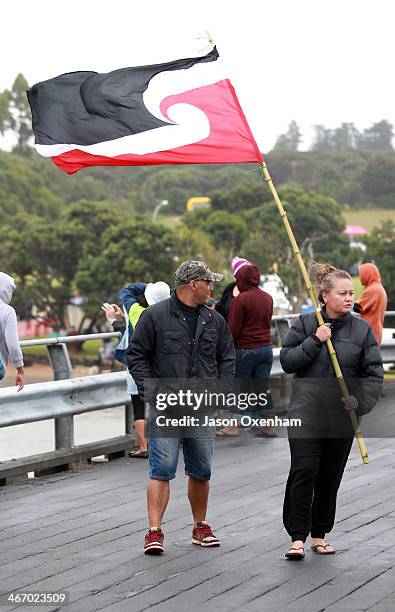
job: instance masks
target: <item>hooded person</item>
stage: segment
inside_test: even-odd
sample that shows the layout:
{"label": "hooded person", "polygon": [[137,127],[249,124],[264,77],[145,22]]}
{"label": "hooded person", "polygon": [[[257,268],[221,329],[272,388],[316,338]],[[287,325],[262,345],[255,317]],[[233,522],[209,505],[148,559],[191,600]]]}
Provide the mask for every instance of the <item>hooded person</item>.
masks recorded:
{"label": "hooded person", "polygon": [[355,303],[354,310],[360,314],[362,318],[366,320],[370,325],[373,331],[379,346],[381,345],[385,312],[387,308],[387,294],[381,282],[381,277],[378,268],[372,263],[363,263],[358,269],[360,280],[364,288],[362,295]]}
{"label": "hooded person", "polygon": [[236,349],[255,349],[264,346],[272,346],[271,329],[271,322],[273,311],[273,299],[268,293],[259,288],[260,280],[260,273],[258,267],[253,264],[246,264],[238,270],[236,277],[236,283],[239,293],[236,299],[232,301],[229,312],[228,323],[233,336]]}
{"label": "hooded person", "polygon": [[[228,323],[233,337],[236,351],[235,378],[235,393],[239,393],[242,385],[247,379],[251,380],[255,393],[265,393],[267,403],[254,410],[254,416],[265,418],[273,416],[273,408],[268,385],[273,359],[271,328],[271,323],[273,311],[273,299],[268,293],[259,288],[260,280],[260,272],[257,266],[244,261],[238,268],[235,275],[239,295],[232,300],[229,309]],[[265,426],[258,431],[258,436],[277,437],[273,427]],[[220,435],[238,435],[238,430],[235,425],[222,429]]]}
{"label": "hooded person", "polygon": [[[215,307],[215,310],[221,314],[227,321],[228,318],[230,305],[234,297],[238,297],[239,291],[237,287],[236,280],[235,280],[228,284],[227,284],[223,291],[222,295]],[[242,267],[251,263],[247,259],[236,256],[232,259],[231,264],[232,272],[236,279],[237,273]]]}
{"label": "hooded person", "polygon": [[13,278],[7,274],[0,272],[0,354],[5,365],[10,361],[17,370],[16,384],[19,392],[24,386],[24,365],[22,352],[20,348],[17,327],[17,317],[14,309],[10,304],[11,299],[16,286]]}

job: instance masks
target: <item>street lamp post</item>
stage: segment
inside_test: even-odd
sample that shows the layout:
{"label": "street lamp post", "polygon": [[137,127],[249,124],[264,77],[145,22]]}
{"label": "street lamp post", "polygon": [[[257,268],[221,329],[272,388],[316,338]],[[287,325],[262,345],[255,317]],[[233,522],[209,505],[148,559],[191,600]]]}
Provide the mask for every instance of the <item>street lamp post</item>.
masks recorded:
{"label": "street lamp post", "polygon": [[152,223],[155,223],[159,212],[160,208],[169,204],[168,200],[161,200],[156,206],[153,212],[152,217]]}

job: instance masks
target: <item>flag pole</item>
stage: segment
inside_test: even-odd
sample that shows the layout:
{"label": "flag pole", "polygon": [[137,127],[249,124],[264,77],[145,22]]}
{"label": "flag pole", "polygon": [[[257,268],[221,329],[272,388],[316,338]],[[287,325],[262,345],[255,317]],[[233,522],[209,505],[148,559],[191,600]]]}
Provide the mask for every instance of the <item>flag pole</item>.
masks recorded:
{"label": "flag pole", "polygon": [[[312,284],[302,257],[285,210],[282,204],[265,163],[266,162],[262,162],[262,168],[264,179],[267,183],[275,201],[279,212],[282,219],[296,259],[303,277],[308,292],[313,304],[319,325],[325,324],[314,288]],[[326,343],[334,371],[344,399],[349,399],[349,394],[332,342],[329,338]],[[362,460],[364,464],[368,464],[368,454],[355,412],[353,409],[349,414],[360,451]]]}

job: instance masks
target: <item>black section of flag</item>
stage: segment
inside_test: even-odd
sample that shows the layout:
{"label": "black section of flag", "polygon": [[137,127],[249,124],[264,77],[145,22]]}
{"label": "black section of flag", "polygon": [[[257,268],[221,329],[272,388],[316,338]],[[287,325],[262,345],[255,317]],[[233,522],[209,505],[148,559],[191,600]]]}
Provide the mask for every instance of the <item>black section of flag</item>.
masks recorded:
{"label": "black section of flag", "polygon": [[149,112],[143,103],[143,95],[153,77],[163,71],[187,69],[198,63],[215,61],[218,57],[218,51],[214,47],[211,52],[202,57],[184,59],[148,66],[124,68],[104,74],[88,71],[67,73],[46,81],[35,84],[27,93],[32,112],[34,134],[36,144],[51,145],[60,143],[69,144],[89,145],[143,132],[169,124],[158,119]]}

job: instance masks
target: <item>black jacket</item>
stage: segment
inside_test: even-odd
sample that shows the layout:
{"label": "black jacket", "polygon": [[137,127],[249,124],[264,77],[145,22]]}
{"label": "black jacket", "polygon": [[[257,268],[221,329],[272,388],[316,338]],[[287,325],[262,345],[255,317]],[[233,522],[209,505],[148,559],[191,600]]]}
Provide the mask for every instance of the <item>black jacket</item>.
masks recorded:
{"label": "black jacket", "polygon": [[215,310],[221,314],[226,321],[228,318],[229,310],[231,302],[233,298],[233,290],[236,285],[235,280],[227,285],[224,290],[220,299],[215,306]]}
{"label": "black jacket", "polygon": [[[290,329],[280,353],[280,361],[285,372],[294,373],[293,392],[290,409],[297,412],[301,410],[303,405],[314,405],[317,412],[322,408],[331,409],[335,397],[340,401],[340,392],[326,344],[314,336],[318,326],[315,313],[308,313],[299,317]],[[384,375],[380,351],[371,328],[367,322],[349,313],[337,319],[330,319],[323,310],[324,320],[332,325],[332,342],[344,377],[350,393],[356,396],[359,404],[357,414],[361,415],[371,411],[379,399]],[[337,400],[338,407],[343,405]]]}
{"label": "black jacket", "polygon": [[177,304],[176,298],[173,296],[146,309],[142,314],[135,330],[127,352],[129,370],[136,382],[141,395],[144,389],[144,379],[154,378],[177,379],[197,378],[216,379],[230,383],[234,374],[235,355],[233,341],[229,328],[222,316],[205,306],[200,306],[194,339],[185,321],[184,315]]}

